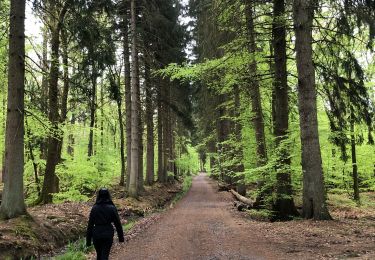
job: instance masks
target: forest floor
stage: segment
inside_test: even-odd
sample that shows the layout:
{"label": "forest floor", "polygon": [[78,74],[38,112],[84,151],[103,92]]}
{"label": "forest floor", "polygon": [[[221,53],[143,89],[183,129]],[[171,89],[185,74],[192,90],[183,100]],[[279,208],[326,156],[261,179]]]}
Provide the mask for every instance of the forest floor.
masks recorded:
{"label": "forest floor", "polygon": [[[33,256],[37,258],[45,258],[49,259],[69,243],[76,240],[85,235],[88,217],[94,198],[88,202],[69,202],[58,204],[52,204],[28,208],[29,215],[6,221],[0,221],[0,259],[4,259],[11,255],[13,260]],[[151,187],[146,187],[141,197],[137,200],[129,198],[124,198],[123,187],[116,186],[111,189],[113,200],[119,211],[120,218],[124,224],[133,219],[141,217],[149,214],[169,203],[181,190],[182,185],[179,181],[174,183],[165,185],[156,184]]]}
{"label": "forest floor", "polygon": [[[238,212],[233,206],[233,198],[229,192],[218,192],[216,182],[201,174],[194,178],[191,189],[183,199],[177,203],[173,209],[157,214],[145,219],[146,226],[143,230],[123,244],[116,243],[112,251],[111,259],[221,259],[375,259],[375,211],[358,209],[331,205],[330,209],[335,221],[327,221],[296,220],[287,222],[270,222],[255,220],[249,212]],[[89,258],[93,259],[92,253]]]}

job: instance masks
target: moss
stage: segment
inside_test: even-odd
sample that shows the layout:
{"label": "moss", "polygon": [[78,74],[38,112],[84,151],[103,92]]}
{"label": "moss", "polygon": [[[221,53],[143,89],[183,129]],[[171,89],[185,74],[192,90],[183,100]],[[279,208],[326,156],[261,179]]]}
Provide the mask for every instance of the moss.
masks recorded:
{"label": "moss", "polygon": [[16,236],[20,236],[30,240],[35,243],[38,241],[37,235],[36,234],[32,226],[33,221],[31,217],[29,216],[22,216],[14,220],[15,221],[13,231],[16,235]]}

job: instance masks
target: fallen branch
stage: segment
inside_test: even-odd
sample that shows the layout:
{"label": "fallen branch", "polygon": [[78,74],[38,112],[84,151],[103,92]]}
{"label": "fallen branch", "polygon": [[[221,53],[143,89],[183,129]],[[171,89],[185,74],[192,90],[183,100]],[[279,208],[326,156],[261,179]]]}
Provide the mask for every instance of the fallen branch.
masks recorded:
{"label": "fallen branch", "polygon": [[252,200],[241,195],[232,189],[230,191],[236,199],[245,204],[251,207],[253,206],[253,202]]}

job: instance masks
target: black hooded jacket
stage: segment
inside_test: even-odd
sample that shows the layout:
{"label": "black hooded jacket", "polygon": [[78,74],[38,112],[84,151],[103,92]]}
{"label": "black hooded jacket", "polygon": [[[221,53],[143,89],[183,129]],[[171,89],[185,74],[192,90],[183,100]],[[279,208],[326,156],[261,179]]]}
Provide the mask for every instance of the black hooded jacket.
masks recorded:
{"label": "black hooded jacket", "polygon": [[90,246],[92,239],[113,239],[114,233],[114,229],[112,223],[115,225],[120,242],[124,242],[124,236],[122,227],[117,210],[112,201],[109,194],[108,190],[104,189],[101,189],[98,194],[97,200],[90,213],[86,236],[87,246]]}

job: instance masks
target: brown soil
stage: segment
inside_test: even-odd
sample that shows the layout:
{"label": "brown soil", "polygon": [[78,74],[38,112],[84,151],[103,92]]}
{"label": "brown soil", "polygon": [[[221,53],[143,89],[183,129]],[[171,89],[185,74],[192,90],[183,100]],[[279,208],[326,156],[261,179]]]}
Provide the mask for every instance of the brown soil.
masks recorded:
{"label": "brown soil", "polygon": [[219,193],[214,182],[204,175],[200,175],[194,178],[192,188],[182,200],[177,203],[176,207],[151,219],[152,225],[147,224],[147,228],[134,237],[124,244],[116,244],[112,251],[112,259],[231,259],[352,259],[375,259],[375,227],[374,218],[368,216],[359,218],[348,219],[333,212],[334,217],[340,220],[320,222],[301,220],[286,222],[263,222],[250,219],[249,214],[237,211],[233,206],[233,199],[230,193],[226,192]]}
{"label": "brown soil", "polygon": [[[39,257],[43,254],[46,258],[53,255],[71,241],[74,241],[85,235],[88,217],[93,201],[86,203],[74,203],[70,202],[59,204],[54,204],[33,207],[28,209],[29,216],[25,216],[10,220],[4,221],[0,221],[0,259],[6,259],[6,257],[14,257],[11,259],[18,259],[32,256]],[[173,184],[164,185],[156,184],[151,187],[146,187],[141,197],[137,200],[124,197],[123,187],[115,187],[111,189],[114,203],[117,205],[122,222],[126,223],[129,218],[142,216],[163,206],[175,196],[175,192],[181,190],[181,184],[177,182]]]}

